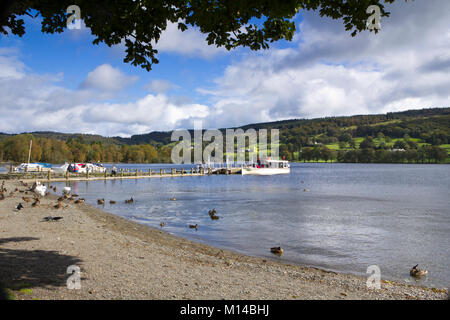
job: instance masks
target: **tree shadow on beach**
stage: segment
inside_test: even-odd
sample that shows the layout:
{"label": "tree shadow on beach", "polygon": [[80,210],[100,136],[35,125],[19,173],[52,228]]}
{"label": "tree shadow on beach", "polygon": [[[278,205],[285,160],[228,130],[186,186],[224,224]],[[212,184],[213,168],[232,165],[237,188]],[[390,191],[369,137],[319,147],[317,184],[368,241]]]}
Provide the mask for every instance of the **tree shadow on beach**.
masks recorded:
{"label": "tree shadow on beach", "polygon": [[[58,251],[34,250],[22,250],[0,248],[0,299],[8,299],[8,292],[6,288],[17,290],[28,288],[56,286],[66,286],[66,282],[70,274],[67,274],[67,268],[72,265],[78,265],[81,261],[78,257],[60,254]],[[14,238],[0,238],[0,245],[10,242],[17,242],[39,240],[38,238],[24,237],[18,237]]]}

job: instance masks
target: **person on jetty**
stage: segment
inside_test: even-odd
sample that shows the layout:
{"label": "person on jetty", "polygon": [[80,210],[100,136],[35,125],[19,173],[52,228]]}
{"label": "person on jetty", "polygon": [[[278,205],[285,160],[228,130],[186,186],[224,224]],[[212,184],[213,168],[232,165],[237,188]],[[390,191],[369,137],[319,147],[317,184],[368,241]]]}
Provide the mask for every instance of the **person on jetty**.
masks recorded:
{"label": "person on jetty", "polygon": [[115,176],[117,175],[117,169],[115,165],[113,165],[111,173],[114,177]]}

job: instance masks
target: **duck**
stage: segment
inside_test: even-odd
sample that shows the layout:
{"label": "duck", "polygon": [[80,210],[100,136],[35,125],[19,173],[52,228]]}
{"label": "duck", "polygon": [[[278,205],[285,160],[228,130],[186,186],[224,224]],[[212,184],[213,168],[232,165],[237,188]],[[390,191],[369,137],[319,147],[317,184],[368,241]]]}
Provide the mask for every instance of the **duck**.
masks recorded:
{"label": "duck", "polygon": [[22,197],[23,201],[24,201],[28,203],[32,200],[31,199],[26,197]]}
{"label": "duck", "polygon": [[417,263],[410,271],[410,276],[415,277],[420,277],[425,276],[428,272],[427,270],[423,269],[416,268],[418,267],[418,265]]}
{"label": "duck", "polygon": [[189,228],[198,230],[198,224],[194,224],[196,225],[189,225]]}
{"label": "duck", "polygon": [[85,202],[85,199],[83,198],[81,198],[77,200],[76,199],[75,204],[80,204]]}
{"label": "duck", "polygon": [[116,204],[116,201],[110,200],[110,204]]}
{"label": "duck", "polygon": [[32,204],[32,207],[36,207],[39,206],[40,202],[41,201],[37,198],[33,199],[36,201]]}
{"label": "duck", "polygon": [[172,201],[176,201],[176,199],[177,198],[173,197],[169,199]]}
{"label": "duck", "polygon": [[125,203],[130,204],[134,202],[134,200],[132,196],[129,200],[125,200]]}
{"label": "duck", "polygon": [[105,199],[98,199],[97,201],[98,205],[104,205],[105,203]]}
{"label": "duck", "polygon": [[270,252],[276,255],[281,256],[283,254],[284,250],[280,247],[274,247],[270,249]]}
{"label": "duck", "polygon": [[160,225],[162,229],[165,225],[165,223],[163,222],[161,223],[160,224]]}
{"label": "duck", "polygon": [[23,203],[19,203],[17,207],[15,208],[20,211],[23,207],[24,208],[22,204]]}
{"label": "duck", "polygon": [[57,221],[61,219],[63,219],[63,217],[58,217],[46,216],[48,217],[44,217],[43,220],[44,221]]}
{"label": "duck", "polygon": [[212,211],[211,209],[208,213],[212,221],[213,220],[219,220],[220,217],[215,215],[216,214],[216,210],[214,208]]}
{"label": "duck", "polygon": [[59,209],[62,208],[63,204],[63,202],[62,201],[58,201],[58,202],[54,207],[55,209]]}

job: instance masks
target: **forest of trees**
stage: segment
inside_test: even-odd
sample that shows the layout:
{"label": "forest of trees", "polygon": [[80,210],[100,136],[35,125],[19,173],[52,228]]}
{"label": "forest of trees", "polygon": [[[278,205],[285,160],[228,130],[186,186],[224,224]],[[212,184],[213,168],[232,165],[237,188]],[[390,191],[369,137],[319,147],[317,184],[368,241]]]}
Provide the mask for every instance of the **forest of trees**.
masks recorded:
{"label": "forest of trees", "polygon": [[446,162],[448,155],[446,150],[437,146],[423,146],[419,148],[397,151],[375,148],[366,148],[350,150],[332,150],[325,146],[321,146],[317,147],[307,147],[302,150],[297,157],[293,156],[293,160],[304,161],[334,161],[348,163],[441,163]]}
{"label": "forest of trees", "polygon": [[[280,129],[280,156],[292,161],[327,161],[370,163],[449,163],[450,137],[450,108],[435,108],[377,115],[326,118],[305,120],[291,120],[247,125],[242,129]],[[27,161],[30,140],[34,140],[31,157],[32,162],[62,163],[66,161],[75,162],[84,162],[167,163],[171,162],[171,151],[174,144],[170,140],[171,132],[157,132],[125,138],[115,137],[109,138],[95,135],[67,134],[47,132],[36,132],[38,133],[13,135],[0,134],[0,162],[10,161],[20,163]],[[204,142],[204,147],[209,143]]]}
{"label": "forest of trees", "polygon": [[49,138],[37,138],[30,134],[23,134],[13,136],[0,140],[0,161],[27,162],[28,152],[31,139],[33,143],[31,155],[31,162],[64,163],[65,161],[74,162],[112,162],[117,163],[121,162],[136,163],[162,163],[170,161],[171,148],[164,146],[157,148],[149,144],[137,145],[127,145],[107,144],[100,142],[93,142],[87,143],[81,138],[74,139],[70,138],[66,141]]}

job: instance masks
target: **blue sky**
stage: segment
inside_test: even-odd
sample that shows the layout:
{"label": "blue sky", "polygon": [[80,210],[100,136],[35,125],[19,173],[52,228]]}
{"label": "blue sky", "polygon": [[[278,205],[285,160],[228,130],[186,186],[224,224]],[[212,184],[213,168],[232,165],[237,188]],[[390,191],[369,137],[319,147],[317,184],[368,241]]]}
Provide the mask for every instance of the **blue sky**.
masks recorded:
{"label": "blue sky", "polygon": [[26,34],[22,37],[12,36],[0,38],[0,47],[14,47],[20,49],[20,58],[32,72],[41,74],[46,73],[64,73],[63,86],[69,89],[76,89],[83,81],[88,73],[100,65],[107,64],[119,69],[125,74],[138,76],[139,80],[124,94],[136,97],[144,96],[147,91],[143,88],[151,81],[164,79],[178,86],[172,90],[175,94],[190,96],[196,87],[200,86],[220,75],[232,58],[232,54],[223,54],[213,59],[205,59],[162,52],[158,57],[161,63],[153,65],[153,70],[150,72],[123,62],[125,54],[122,46],[110,47],[104,44],[92,45],[94,38],[84,26],[82,30],[67,30],[60,34],[45,34],[40,31],[40,19],[33,19],[28,16],[24,17],[26,25]]}
{"label": "blue sky", "polygon": [[353,38],[344,30],[342,22],[319,17],[315,12],[304,12],[296,18],[297,32],[293,42],[284,41],[273,44],[270,50],[255,52],[242,48],[230,52],[207,45],[202,34],[193,28],[182,34],[173,24],[169,26],[158,45],[160,62],[150,72],[123,62],[124,46],[92,45],[93,37],[86,28],[50,35],[40,33],[40,19],[25,18],[27,32],[22,38],[15,36],[0,36],[0,132],[13,133],[40,130],[92,133],[127,136],[157,130],[167,130],[192,127],[193,121],[201,119],[207,128],[229,127],[259,122],[286,119],[378,113],[428,107],[449,107],[450,69],[450,27],[448,22],[449,0],[431,0],[408,3],[400,2],[387,8],[392,12],[390,19],[382,20],[382,31],[377,35],[365,32]]}

